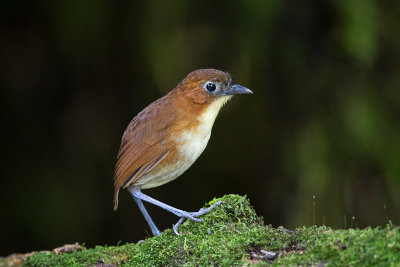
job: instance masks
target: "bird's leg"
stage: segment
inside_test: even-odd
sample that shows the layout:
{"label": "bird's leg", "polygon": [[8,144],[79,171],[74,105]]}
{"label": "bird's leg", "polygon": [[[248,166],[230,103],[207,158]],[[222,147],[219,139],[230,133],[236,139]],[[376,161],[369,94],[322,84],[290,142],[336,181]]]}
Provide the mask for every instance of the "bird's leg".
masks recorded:
{"label": "bird's leg", "polygon": [[194,217],[197,215],[193,215],[189,212],[184,211],[173,207],[155,199],[148,196],[144,194],[139,190],[133,191],[133,190],[130,192],[134,198],[138,198],[142,200],[150,203],[168,211],[169,212],[174,214],[179,217],[183,217],[199,222],[202,220]]}
{"label": "bird's leg", "polygon": [[[146,195],[141,192],[139,188],[135,190],[131,190],[130,192],[134,198],[137,198],[144,201],[148,202],[168,211],[168,212],[172,213],[181,218],[178,222],[174,227],[174,231],[178,234],[177,229],[182,222],[186,219],[190,219],[197,222],[201,222],[202,220],[195,217],[197,217],[204,214],[208,212],[216,206],[217,206],[224,202],[222,201],[215,203],[210,207],[206,209],[201,209],[197,212],[188,212],[175,208],[157,200]],[[143,211],[142,212],[144,215]]]}
{"label": "bird's leg", "polygon": [[133,195],[133,198],[137,204],[139,208],[146,220],[149,225],[150,228],[154,236],[156,236],[160,235],[160,231],[158,229],[150,216],[141,200]]}
{"label": "bird's leg", "polygon": [[[219,205],[223,203],[225,201],[218,201],[208,208],[204,209],[205,208],[201,208],[198,212],[195,212],[189,213],[194,216],[199,216],[209,212],[210,210]],[[181,217],[180,219],[173,227],[174,232],[178,235],[180,235],[177,230],[178,230],[178,227],[182,224],[185,219],[185,217]]]}

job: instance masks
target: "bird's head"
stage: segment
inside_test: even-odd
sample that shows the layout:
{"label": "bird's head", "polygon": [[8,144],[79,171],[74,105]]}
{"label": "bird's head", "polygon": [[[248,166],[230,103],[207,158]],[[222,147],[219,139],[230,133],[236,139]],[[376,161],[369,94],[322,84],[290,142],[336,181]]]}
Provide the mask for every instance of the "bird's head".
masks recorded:
{"label": "bird's head", "polygon": [[229,73],[214,69],[200,69],[189,73],[185,79],[175,88],[178,90],[195,103],[200,104],[211,104],[216,101],[225,103],[227,101],[234,95],[243,94],[252,94],[251,90],[235,83],[232,79]]}

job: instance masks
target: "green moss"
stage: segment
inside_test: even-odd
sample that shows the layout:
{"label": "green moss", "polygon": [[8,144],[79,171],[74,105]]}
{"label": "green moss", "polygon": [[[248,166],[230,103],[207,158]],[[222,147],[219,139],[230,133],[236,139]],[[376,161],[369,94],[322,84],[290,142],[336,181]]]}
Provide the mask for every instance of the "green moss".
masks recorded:
{"label": "green moss", "polygon": [[[328,227],[304,227],[291,231],[282,227],[274,228],[264,225],[262,218],[258,217],[250,205],[248,198],[235,195],[227,195],[222,198],[211,201],[207,206],[223,199],[224,203],[202,217],[204,221],[199,223],[187,221],[178,228],[182,235],[178,236],[170,229],[166,230],[159,236],[151,238],[137,244],[129,244],[112,247],[100,247],[58,255],[52,252],[40,252],[30,256],[24,266],[86,266],[100,263],[116,265],[135,266],[170,265],[168,266],[217,265],[225,266],[253,264],[258,265],[301,265],[325,263],[336,266],[365,265],[400,266],[400,229],[390,224],[385,227],[375,228],[340,230],[334,230]],[[265,255],[263,250],[277,253],[277,258],[270,260],[264,259]]]}

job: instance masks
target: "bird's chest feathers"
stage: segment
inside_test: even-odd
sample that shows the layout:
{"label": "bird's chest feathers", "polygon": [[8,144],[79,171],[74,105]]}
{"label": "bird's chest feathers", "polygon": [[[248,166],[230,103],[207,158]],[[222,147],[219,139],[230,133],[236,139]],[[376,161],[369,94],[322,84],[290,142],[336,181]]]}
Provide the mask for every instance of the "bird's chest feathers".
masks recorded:
{"label": "bird's chest feathers", "polygon": [[221,107],[229,100],[229,97],[223,97],[220,99],[216,100],[211,104],[198,116],[197,121],[195,125],[189,129],[182,131],[180,135],[176,139],[179,148],[179,152],[181,160],[186,161],[190,165],[199,157],[206,147],[211,135],[211,131],[215,120]]}

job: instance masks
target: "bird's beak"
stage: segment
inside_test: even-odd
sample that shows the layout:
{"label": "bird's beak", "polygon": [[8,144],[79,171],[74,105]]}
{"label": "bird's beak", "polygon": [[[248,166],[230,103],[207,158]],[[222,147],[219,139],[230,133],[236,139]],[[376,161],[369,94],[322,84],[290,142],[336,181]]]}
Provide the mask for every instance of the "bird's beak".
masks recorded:
{"label": "bird's beak", "polygon": [[253,92],[249,89],[243,86],[237,84],[233,84],[229,89],[224,91],[224,95],[229,95],[246,94],[253,94]]}

